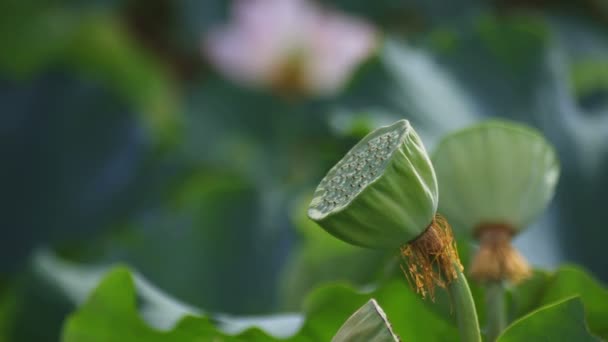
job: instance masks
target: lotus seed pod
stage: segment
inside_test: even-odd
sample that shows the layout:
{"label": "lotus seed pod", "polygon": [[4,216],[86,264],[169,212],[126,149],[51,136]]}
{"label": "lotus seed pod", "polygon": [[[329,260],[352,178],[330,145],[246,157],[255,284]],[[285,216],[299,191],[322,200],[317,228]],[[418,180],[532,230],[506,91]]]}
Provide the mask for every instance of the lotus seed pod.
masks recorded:
{"label": "lotus seed pod", "polygon": [[317,188],[308,211],[308,216],[331,234],[349,243],[360,246],[379,249],[396,248],[416,238],[431,224],[436,213],[438,201],[438,188],[434,170],[421,140],[407,120],[401,120],[389,126],[382,127],[370,133],[352,148],[326,175]]}
{"label": "lotus seed pod", "polygon": [[441,141],[432,157],[441,191],[442,199],[439,205],[439,212],[445,216],[453,226],[476,233],[478,228],[484,225],[503,225],[517,233],[529,224],[545,209],[553,195],[559,175],[559,163],[553,148],[537,131],[522,125],[503,121],[491,120],[462,130],[447,136]]}
{"label": "lotus seed pod", "polygon": [[488,121],[449,135],[438,146],[433,156],[438,178],[441,185],[442,199],[439,211],[446,216],[455,227],[471,232],[479,240],[479,249],[472,259],[469,273],[475,279],[482,282],[499,282],[506,280],[516,283],[528,277],[532,273],[525,259],[511,244],[512,236],[523,229],[542,212],[553,195],[559,174],[559,165],[554,150],[540,134],[534,130],[521,125],[502,121]]}

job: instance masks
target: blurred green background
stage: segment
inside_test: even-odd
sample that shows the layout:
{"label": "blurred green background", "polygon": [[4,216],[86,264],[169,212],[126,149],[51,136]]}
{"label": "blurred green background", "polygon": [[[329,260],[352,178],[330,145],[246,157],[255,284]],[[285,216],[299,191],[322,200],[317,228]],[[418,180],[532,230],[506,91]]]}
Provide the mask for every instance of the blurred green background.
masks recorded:
{"label": "blurred green background", "polygon": [[[164,292],[204,310],[246,315],[301,310],[302,300],[316,285],[335,280],[362,286],[381,276],[392,256],[348,246],[333,239],[303,216],[315,185],[340,156],[370,129],[403,117],[411,120],[430,151],[442,134],[488,117],[501,117],[523,122],[540,129],[557,148],[563,169],[556,197],[546,215],[515,241],[532,264],[550,269],[567,262],[579,263],[602,281],[608,281],[604,241],[608,238],[606,202],[608,182],[608,5],[601,1],[502,0],[498,1],[347,0],[323,1],[318,10],[358,18],[375,29],[375,49],[351,67],[346,83],[334,92],[322,93],[249,84],[230,77],[210,55],[205,41],[212,30],[235,20],[231,1],[7,0],[0,2],[0,149],[3,160],[0,175],[2,237],[0,241],[0,341],[56,341],[65,315],[74,308],[40,270],[37,255],[51,251],[66,260],[85,265],[128,264]],[[327,36],[329,46],[353,37]],[[263,54],[264,45],[252,47],[250,59]],[[272,29],[277,17],[264,18]],[[312,53],[304,58],[333,58]]]}

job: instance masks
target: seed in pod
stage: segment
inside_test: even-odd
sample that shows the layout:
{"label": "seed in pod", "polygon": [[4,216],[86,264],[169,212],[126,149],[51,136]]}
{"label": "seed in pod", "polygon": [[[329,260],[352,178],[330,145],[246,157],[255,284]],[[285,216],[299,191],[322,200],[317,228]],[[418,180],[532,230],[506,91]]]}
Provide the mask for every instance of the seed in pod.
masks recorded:
{"label": "seed in pod", "polygon": [[444,137],[435,150],[432,159],[436,170],[442,198],[438,209],[456,229],[461,229],[475,236],[480,241],[480,248],[470,269],[471,275],[480,280],[504,280],[519,281],[530,273],[526,260],[510,245],[511,238],[527,226],[542,213],[552,198],[559,175],[559,164],[555,151],[539,132],[526,126],[505,121],[491,120],[464,129]]}
{"label": "seed in pod", "polygon": [[379,128],[366,136],[358,143],[330,170],[317,187],[307,215],[331,234],[344,241],[359,246],[378,249],[399,249],[406,262],[404,270],[411,284],[424,296],[428,293],[433,296],[434,285],[444,286],[456,277],[456,268],[461,268],[449,225],[436,214],[438,202],[438,188],[434,169],[421,140],[407,120],[401,120],[391,125]]}

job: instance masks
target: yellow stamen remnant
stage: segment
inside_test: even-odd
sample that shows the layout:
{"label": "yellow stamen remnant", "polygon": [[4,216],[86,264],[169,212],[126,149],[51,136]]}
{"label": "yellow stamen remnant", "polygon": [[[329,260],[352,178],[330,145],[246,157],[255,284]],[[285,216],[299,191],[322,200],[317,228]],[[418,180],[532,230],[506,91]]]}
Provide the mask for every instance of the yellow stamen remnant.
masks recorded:
{"label": "yellow stamen remnant", "polygon": [[499,281],[506,280],[516,283],[528,277],[531,273],[529,265],[525,259],[511,244],[511,240],[514,230],[507,225],[501,224],[482,224],[476,230],[476,234],[480,245],[479,249],[473,259],[470,271],[470,276],[479,281]]}
{"label": "yellow stamen remnant", "polygon": [[405,262],[405,266],[401,267],[410,285],[424,298],[428,295],[434,301],[434,295],[435,285],[444,288],[458,277],[457,272],[464,270],[460,262],[451,228],[446,220],[441,215],[436,215],[432,222],[423,233],[414,240],[401,247],[401,255]]}

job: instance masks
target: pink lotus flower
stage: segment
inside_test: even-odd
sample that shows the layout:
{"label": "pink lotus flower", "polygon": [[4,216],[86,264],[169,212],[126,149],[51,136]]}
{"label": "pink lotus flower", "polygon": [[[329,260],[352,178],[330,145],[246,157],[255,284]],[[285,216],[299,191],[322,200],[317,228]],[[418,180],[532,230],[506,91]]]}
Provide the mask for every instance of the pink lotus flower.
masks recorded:
{"label": "pink lotus flower", "polygon": [[373,52],[376,42],[376,33],[370,25],[357,19],[323,9],[307,0],[236,0],[233,10],[233,18],[229,23],[210,32],[205,41],[204,49],[210,60],[220,72],[233,81],[256,87],[269,87],[279,91],[326,95],[334,93],[341,89],[348,80],[356,67]]}

